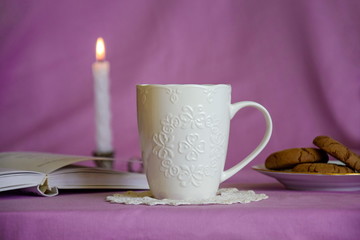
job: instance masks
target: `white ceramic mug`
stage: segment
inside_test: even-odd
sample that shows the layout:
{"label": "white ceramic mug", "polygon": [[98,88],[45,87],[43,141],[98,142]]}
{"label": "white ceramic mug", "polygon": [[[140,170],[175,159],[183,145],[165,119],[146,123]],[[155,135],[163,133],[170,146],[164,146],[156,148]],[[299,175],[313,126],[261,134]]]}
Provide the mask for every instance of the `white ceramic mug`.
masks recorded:
{"label": "white ceramic mug", "polygon": [[[231,86],[224,84],[215,85],[177,84],[164,85],[156,84],[149,84],[145,85],[137,85],[137,103],[138,125],[144,168],[151,191],[154,197],[161,199],[166,198],[170,199],[193,200],[206,199],[215,196],[220,183],[232,176],[244,167],[260,153],[269,141],[272,131],[272,122],[268,111],[258,103],[247,101],[231,104]],[[253,152],[229,170],[224,171],[229,135],[230,121],[239,110],[247,106],[254,107],[264,114],[266,122],[266,130],[263,139]]]}

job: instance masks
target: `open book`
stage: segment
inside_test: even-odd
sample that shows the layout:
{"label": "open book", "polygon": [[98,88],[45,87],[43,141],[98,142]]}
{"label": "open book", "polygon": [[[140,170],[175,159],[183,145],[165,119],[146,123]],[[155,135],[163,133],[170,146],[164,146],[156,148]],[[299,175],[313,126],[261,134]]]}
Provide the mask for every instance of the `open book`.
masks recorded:
{"label": "open book", "polygon": [[25,152],[5,152],[0,154],[0,192],[10,190],[27,188],[36,190],[37,193],[44,196],[54,196],[58,194],[58,189],[147,189],[149,188],[144,174],[114,171],[106,169],[98,168],[77,166],[72,164],[86,160],[109,161],[109,158],[89,157],[45,153]]}

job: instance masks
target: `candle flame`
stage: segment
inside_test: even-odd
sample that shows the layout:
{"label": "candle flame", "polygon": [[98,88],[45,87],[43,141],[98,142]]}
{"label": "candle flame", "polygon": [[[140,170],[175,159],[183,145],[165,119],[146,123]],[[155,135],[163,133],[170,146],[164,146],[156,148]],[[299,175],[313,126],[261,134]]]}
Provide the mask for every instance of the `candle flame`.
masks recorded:
{"label": "candle flame", "polygon": [[96,45],[96,59],[97,61],[101,61],[105,60],[105,46],[103,38],[99,37],[97,40]]}

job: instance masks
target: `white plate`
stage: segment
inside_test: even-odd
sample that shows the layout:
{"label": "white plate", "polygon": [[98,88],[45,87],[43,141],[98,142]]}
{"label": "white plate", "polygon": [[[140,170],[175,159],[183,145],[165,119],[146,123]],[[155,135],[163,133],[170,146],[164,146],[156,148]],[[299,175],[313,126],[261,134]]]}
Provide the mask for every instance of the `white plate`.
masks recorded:
{"label": "white plate", "polygon": [[288,189],[296,190],[319,191],[360,191],[360,173],[334,174],[328,174],[306,173],[296,173],[288,171],[283,171],[269,170],[263,165],[256,165],[251,168],[263,174],[274,178],[284,185]]}

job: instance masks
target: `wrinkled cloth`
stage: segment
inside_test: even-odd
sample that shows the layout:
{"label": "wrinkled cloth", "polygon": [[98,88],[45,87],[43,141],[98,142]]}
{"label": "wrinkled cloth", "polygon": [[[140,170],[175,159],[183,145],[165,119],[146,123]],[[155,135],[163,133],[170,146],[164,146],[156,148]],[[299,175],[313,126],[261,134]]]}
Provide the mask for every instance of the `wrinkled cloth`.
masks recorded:
{"label": "wrinkled cloth", "polygon": [[[137,131],[135,85],[147,83],[197,83],[202,84],[227,83],[232,85],[232,102],[249,100],[258,102],[268,109],[272,117],[274,126],[270,142],[253,164],[261,164],[270,153],[287,148],[312,146],[312,139],[318,135],[330,135],[360,154],[360,93],[360,1],[356,0],[311,0],[293,1],[281,0],[235,1],[229,0],[191,1],[120,1],[116,0],[102,1],[66,0],[55,3],[44,0],[24,3],[20,0],[4,0],[0,5],[0,151],[26,150],[85,155],[95,150],[95,124],[93,78],[90,65],[95,61],[95,44],[97,37],[103,37],[106,45],[106,58],[111,64],[110,76],[113,146],[117,158],[115,168],[121,167],[125,159],[140,155],[139,143]],[[251,109],[243,109],[232,119],[227,166],[232,166],[253,150],[260,141],[264,132],[265,122],[261,114]]]}
{"label": "wrinkled cloth", "polygon": [[[262,164],[270,153],[287,148],[312,146],[312,139],[318,135],[329,135],[360,154],[360,0],[303,0],[299,1],[277,0],[184,0],[180,1],[116,0],[101,1],[91,0],[36,1],[2,0],[0,6],[0,151],[38,151],[82,155],[91,154],[95,148],[95,123],[93,79],[90,66],[95,60],[95,42],[98,37],[103,37],[106,45],[106,57],[111,66],[110,78],[113,143],[116,159],[114,168],[122,168],[128,158],[141,155],[137,131],[135,85],[149,83],[194,83],[203,84],[226,83],[232,85],[232,102],[249,100],[258,102],[268,109],[274,124],[272,137],[264,150],[250,165]],[[180,207],[110,204],[105,199],[109,192],[70,192],[51,198],[25,196],[12,193],[0,193],[0,239],[232,239],[358,239],[360,234],[360,194],[356,193],[286,191],[274,180],[246,168],[228,180],[252,184],[247,188],[270,196],[267,200],[243,204],[194,206],[190,205]],[[226,168],[231,167],[254,149],[264,134],[265,122],[261,114],[251,109],[243,109],[232,119]]]}

